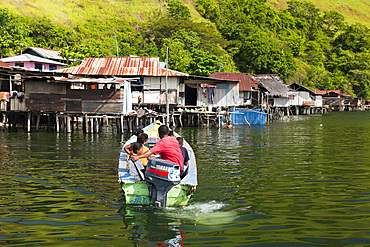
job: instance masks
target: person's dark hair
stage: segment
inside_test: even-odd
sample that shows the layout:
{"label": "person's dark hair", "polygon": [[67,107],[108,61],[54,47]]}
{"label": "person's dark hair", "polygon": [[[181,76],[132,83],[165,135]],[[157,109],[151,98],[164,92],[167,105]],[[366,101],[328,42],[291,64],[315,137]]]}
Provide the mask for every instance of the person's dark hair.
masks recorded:
{"label": "person's dark hair", "polygon": [[182,137],[178,137],[176,138],[180,145],[183,145],[183,138]]}
{"label": "person's dark hair", "polygon": [[160,137],[164,136],[169,134],[169,128],[165,125],[161,125],[158,129],[158,133]]}
{"label": "person's dark hair", "polygon": [[145,140],[148,140],[148,134],[144,133],[140,134],[143,135],[145,138]]}
{"label": "person's dark hair", "polygon": [[131,144],[131,148],[130,148],[136,155],[139,149],[140,150],[142,146],[142,144],[138,142],[133,143]]}
{"label": "person's dark hair", "polygon": [[168,135],[170,136],[174,136],[174,134],[173,130],[170,130]]}
{"label": "person's dark hair", "polygon": [[143,130],[141,129],[137,129],[134,134],[134,135],[138,136],[143,133]]}
{"label": "person's dark hair", "polygon": [[145,133],[141,133],[137,138],[137,142],[142,143],[140,144],[144,144],[144,142],[148,139],[148,135]]}

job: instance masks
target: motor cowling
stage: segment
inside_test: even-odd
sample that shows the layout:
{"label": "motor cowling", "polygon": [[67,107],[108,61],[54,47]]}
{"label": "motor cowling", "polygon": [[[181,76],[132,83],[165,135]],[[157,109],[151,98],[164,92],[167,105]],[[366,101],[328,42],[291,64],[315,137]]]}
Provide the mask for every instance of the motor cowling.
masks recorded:
{"label": "motor cowling", "polygon": [[161,159],[148,159],[147,167],[145,175],[145,179],[149,184],[149,194],[151,201],[153,201],[155,206],[159,208],[165,208],[167,200],[167,194],[170,189],[174,186],[180,183],[180,166],[173,162],[167,160]]}

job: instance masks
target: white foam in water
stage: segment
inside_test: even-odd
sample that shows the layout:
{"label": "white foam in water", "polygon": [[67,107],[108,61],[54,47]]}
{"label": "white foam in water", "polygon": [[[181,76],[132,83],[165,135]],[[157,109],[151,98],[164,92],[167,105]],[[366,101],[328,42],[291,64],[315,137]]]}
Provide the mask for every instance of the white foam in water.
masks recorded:
{"label": "white foam in water", "polygon": [[183,207],[182,210],[196,212],[200,214],[205,214],[214,212],[220,210],[225,207],[227,206],[227,204],[221,203],[214,201],[209,201],[211,202],[203,203],[197,203]]}
{"label": "white foam in water", "polygon": [[230,205],[224,203],[213,201],[203,203],[197,203],[186,206],[179,208],[166,208],[166,214],[172,217],[185,219],[189,220],[194,221],[195,224],[214,225],[223,224],[233,221],[237,216],[235,211],[220,211]]}

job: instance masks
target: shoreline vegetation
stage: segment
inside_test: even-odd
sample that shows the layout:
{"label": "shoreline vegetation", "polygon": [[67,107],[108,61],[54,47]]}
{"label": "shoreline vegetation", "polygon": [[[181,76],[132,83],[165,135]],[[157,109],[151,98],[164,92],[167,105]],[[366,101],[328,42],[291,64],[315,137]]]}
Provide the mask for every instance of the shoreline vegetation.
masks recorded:
{"label": "shoreline vegetation", "polygon": [[[370,32],[367,26],[357,23],[348,23],[343,14],[332,10],[322,11],[313,3],[293,0],[288,2],[278,1],[271,3],[265,0],[257,0],[243,1],[199,0],[189,3],[177,0],[168,0],[158,3],[141,1],[104,3],[89,1],[70,1],[64,0],[57,5],[64,16],[56,15],[68,22],[63,25],[55,24],[52,20],[42,17],[57,11],[52,3],[42,6],[36,2],[19,6],[9,5],[9,9],[0,9],[0,44],[2,57],[12,56],[20,53],[21,48],[30,46],[61,50],[63,57],[70,59],[71,65],[78,65],[84,57],[126,56],[130,55],[160,57],[161,61],[165,61],[166,47],[169,46],[169,68],[193,75],[208,76],[214,72],[241,72],[249,74],[278,74],[288,84],[296,82],[313,90],[341,90],[342,93],[365,99],[370,97]],[[342,3],[337,9],[347,11],[349,4]],[[320,2],[320,7],[329,4],[328,0]],[[358,4],[353,4],[351,8],[363,8]],[[361,16],[361,11],[357,11],[358,15]]]}

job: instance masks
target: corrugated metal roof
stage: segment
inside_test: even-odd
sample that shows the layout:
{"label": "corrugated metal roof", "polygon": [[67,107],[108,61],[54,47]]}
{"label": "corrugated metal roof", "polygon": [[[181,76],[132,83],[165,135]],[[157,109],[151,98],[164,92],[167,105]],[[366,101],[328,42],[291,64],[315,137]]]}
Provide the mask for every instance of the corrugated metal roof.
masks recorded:
{"label": "corrugated metal roof", "polygon": [[132,81],[139,80],[139,78],[74,78],[58,77],[54,77],[55,81],[59,82],[78,83],[87,83],[106,84],[119,84],[128,81]]}
{"label": "corrugated metal roof", "polygon": [[252,78],[259,82],[269,93],[270,96],[286,97],[287,99],[289,90],[288,85],[284,84],[283,80],[281,80],[279,76],[275,74],[261,74],[259,75],[253,75]]}
{"label": "corrugated metal roof", "polygon": [[[159,67],[160,63],[158,57],[109,57],[107,58],[85,58],[80,66],[61,69],[57,72],[67,73],[77,75],[95,75],[118,76],[166,76],[166,69],[161,68]],[[188,76],[188,74],[172,70],[168,70],[168,76]]]}
{"label": "corrugated metal roof", "polygon": [[38,54],[42,57],[50,59],[61,60],[67,60],[61,56],[61,51],[57,50],[48,49],[44,48],[32,47],[28,47],[21,53],[27,53],[27,51],[28,49],[33,51]]}
{"label": "corrugated metal roof", "polygon": [[323,95],[333,93],[339,95],[341,95],[341,91],[339,90],[318,90],[317,89],[316,94]]}
{"label": "corrugated metal roof", "polygon": [[0,61],[0,67],[6,68],[10,68],[11,66],[4,62]]}
{"label": "corrugated metal roof", "polygon": [[239,81],[239,91],[252,91],[252,88],[258,89],[258,82],[245,73],[236,73],[218,72],[214,72],[209,76],[210,78],[223,79],[230,80]]}
{"label": "corrugated metal roof", "polygon": [[1,61],[9,63],[10,62],[37,62],[42,63],[53,64],[58,65],[65,66],[68,64],[61,63],[51,60],[35,56],[28,54],[24,54],[16,56],[10,57],[9,57],[1,59]]}
{"label": "corrugated metal roof", "polygon": [[313,95],[318,94],[313,91],[297,83],[293,83],[289,85],[290,88],[296,91],[304,91],[308,92]]}

